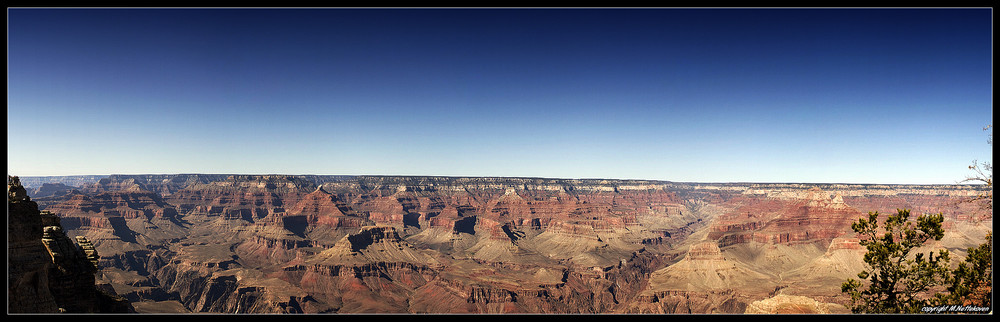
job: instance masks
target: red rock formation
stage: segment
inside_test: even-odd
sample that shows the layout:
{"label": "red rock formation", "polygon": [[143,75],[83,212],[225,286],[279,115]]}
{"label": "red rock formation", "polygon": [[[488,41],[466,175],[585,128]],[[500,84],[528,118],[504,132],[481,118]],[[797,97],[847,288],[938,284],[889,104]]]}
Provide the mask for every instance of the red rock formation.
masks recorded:
{"label": "red rock formation", "polygon": [[[363,226],[373,224],[372,221],[354,214],[349,205],[342,201],[336,196],[329,193],[318,187],[317,190],[303,197],[299,202],[287,209],[287,214],[281,216],[286,228],[293,224],[294,219],[288,219],[294,216],[303,216],[307,225],[312,226],[318,225],[325,226],[332,228],[359,228]],[[353,214],[345,213],[345,211]]]}
{"label": "red rock formation", "polygon": [[803,196],[793,199],[769,199],[759,200],[751,199],[744,201],[734,210],[716,219],[711,226],[709,237],[718,241],[721,247],[751,242],[780,244],[817,242],[826,245],[834,238],[851,233],[850,225],[864,214],[862,212],[844,203],[842,198],[838,195],[831,197],[821,190],[813,188],[807,191]]}
{"label": "red rock formation", "polygon": [[[624,180],[575,180],[518,178],[255,176],[202,175],[113,176],[72,197],[54,197],[49,205],[63,218],[63,224],[85,230],[98,248],[113,246],[98,262],[119,269],[106,276],[135,290],[127,294],[137,299],[173,300],[196,312],[459,312],[591,313],[608,312],[713,312],[742,313],[750,303],[774,296],[781,283],[828,283],[841,275],[810,279],[843,259],[856,257],[857,246],[850,238],[850,223],[864,212],[864,195],[897,196],[893,187],[842,187],[824,184],[824,192],[793,184],[742,184],[710,185]],[[940,192],[957,196],[962,191],[948,188],[904,187],[920,197],[901,197],[913,207],[942,207]],[[839,294],[810,284],[815,299]],[[835,269],[837,275],[855,269],[850,264]],[[688,236],[707,237],[704,243],[688,240]],[[808,289],[791,286],[784,289],[802,293]],[[952,210],[956,219],[967,212]]]}
{"label": "red rock formation", "polygon": [[177,211],[163,200],[158,194],[146,190],[130,190],[106,192],[91,196],[80,193],[70,195],[68,200],[49,206],[45,210],[65,216],[87,216],[102,215],[108,217],[122,217],[126,219],[142,218],[171,218],[177,215]]}
{"label": "red rock formation", "polygon": [[181,211],[214,216],[222,216],[228,219],[240,219],[250,222],[260,219],[272,214],[285,212],[286,205],[295,205],[302,197],[317,189],[315,184],[300,177],[275,175],[251,176],[236,175],[227,177],[225,181],[216,181],[205,183],[195,183],[173,193],[166,201],[177,206]]}

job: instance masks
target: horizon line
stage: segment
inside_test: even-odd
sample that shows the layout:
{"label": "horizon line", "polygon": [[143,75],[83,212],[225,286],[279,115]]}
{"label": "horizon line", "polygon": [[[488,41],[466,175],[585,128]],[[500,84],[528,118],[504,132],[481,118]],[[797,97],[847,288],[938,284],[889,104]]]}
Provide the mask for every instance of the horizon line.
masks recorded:
{"label": "horizon line", "polygon": [[74,177],[101,176],[105,177],[116,176],[172,175],[232,175],[265,176],[273,175],[280,176],[335,176],[358,177],[420,177],[443,178],[490,178],[523,179],[562,180],[592,180],[645,181],[671,183],[700,184],[801,184],[826,185],[915,185],[922,186],[945,185],[968,186],[985,186],[985,184],[972,182],[964,183],[960,181],[952,183],[906,183],[844,182],[820,182],[788,181],[677,181],[661,179],[611,178],[589,178],[585,177],[575,178],[549,177],[523,176],[487,176],[481,175],[477,176],[457,175],[411,175],[389,174],[300,174],[278,173],[206,173],[191,172],[189,173],[137,173],[129,174],[123,173],[101,174],[50,175],[13,175],[8,172],[8,176],[16,176],[20,178],[31,177]]}

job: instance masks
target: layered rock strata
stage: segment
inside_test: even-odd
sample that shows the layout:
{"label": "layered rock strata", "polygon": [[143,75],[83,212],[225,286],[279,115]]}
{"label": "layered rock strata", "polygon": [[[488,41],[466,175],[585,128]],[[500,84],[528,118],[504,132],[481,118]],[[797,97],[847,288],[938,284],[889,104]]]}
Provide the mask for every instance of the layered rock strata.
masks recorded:
{"label": "layered rock strata", "polygon": [[55,298],[49,290],[49,269],[52,265],[51,257],[45,247],[41,242],[43,231],[42,222],[37,205],[32,202],[17,177],[8,176],[8,254],[8,311],[12,313],[45,313],[58,312],[58,308]]}
{"label": "layered rock strata", "polygon": [[[808,297],[824,303],[838,303],[839,290],[827,288],[856,268],[859,251],[849,224],[871,207],[911,207],[929,210],[977,193],[973,188],[958,186],[814,185],[782,184],[705,184],[636,180],[363,176],[193,175],[115,175],[79,188],[76,193],[46,197],[46,209],[61,217],[65,233],[85,236],[100,253],[86,259],[102,266],[102,279],[150,312],[168,310],[233,313],[468,313],[472,312],[515,313],[743,313],[755,303],[782,294]],[[966,248],[986,226],[973,220],[957,222],[942,245]],[[955,205],[943,210],[952,218],[980,218],[975,209]]]}
{"label": "layered rock strata", "polygon": [[132,306],[107,285],[97,286],[95,276],[99,268],[97,264],[99,253],[84,236],[77,236],[78,245],[64,233],[59,217],[48,212],[40,212],[36,204],[31,201],[18,178],[8,176],[8,234],[12,237],[8,249],[8,272],[9,276],[8,305],[9,312],[22,313],[123,313],[134,312]]}

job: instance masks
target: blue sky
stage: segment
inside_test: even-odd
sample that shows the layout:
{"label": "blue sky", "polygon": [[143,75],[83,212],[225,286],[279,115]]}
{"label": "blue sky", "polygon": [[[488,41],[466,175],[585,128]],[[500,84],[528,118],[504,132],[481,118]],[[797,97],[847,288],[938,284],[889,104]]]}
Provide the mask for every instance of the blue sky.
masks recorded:
{"label": "blue sky", "polygon": [[8,173],[21,176],[142,173],[357,174],[649,179],[693,182],[954,183],[971,174],[967,167],[973,160],[992,161],[992,149],[982,128],[992,122],[992,9],[396,9],[8,9]]}

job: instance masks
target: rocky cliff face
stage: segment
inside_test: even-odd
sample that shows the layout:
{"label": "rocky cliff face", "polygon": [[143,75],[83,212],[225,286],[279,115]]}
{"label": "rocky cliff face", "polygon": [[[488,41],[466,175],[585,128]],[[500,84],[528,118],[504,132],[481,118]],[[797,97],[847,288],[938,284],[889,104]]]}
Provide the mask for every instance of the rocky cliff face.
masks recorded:
{"label": "rocky cliff face", "polygon": [[8,176],[8,274],[9,278],[8,299],[8,310],[15,313],[122,313],[135,312],[130,303],[116,294],[110,285],[95,285],[95,275],[98,271],[98,252],[91,242],[81,235],[76,237],[76,243],[64,233],[59,217],[48,212],[40,212],[36,204],[30,198],[18,178]]}
{"label": "rocky cliff face", "polygon": [[[963,207],[956,201],[977,193],[974,186],[797,185],[793,184],[704,184],[633,180],[363,176],[193,175],[116,175],[74,188],[78,191],[46,197],[43,208],[60,217],[64,234],[84,236],[100,251],[98,276],[148,312],[299,313],[405,312],[646,313],[735,313],[787,308],[779,294],[809,297],[825,304],[839,303],[839,280],[857,268],[861,253],[849,225],[865,212],[895,207],[945,211],[957,227],[945,241],[948,247],[970,247],[991,223],[968,219],[982,217],[974,207]],[[20,285],[30,285],[27,272],[19,274]]]}
{"label": "rocky cliff face", "polygon": [[58,307],[52,294],[49,290],[49,283],[48,272],[52,265],[50,256],[45,246],[41,242],[43,232],[42,223],[37,205],[31,201],[17,177],[8,177],[8,310],[13,313],[46,312],[58,312]]}
{"label": "rocky cliff face", "polygon": [[708,237],[719,241],[721,247],[752,242],[765,243],[788,244],[816,242],[825,246],[834,238],[850,233],[850,224],[862,215],[861,211],[844,203],[843,198],[838,194],[833,196],[817,188],[811,188],[798,198],[779,199],[775,198],[745,198],[736,209],[719,217],[713,224]]}

